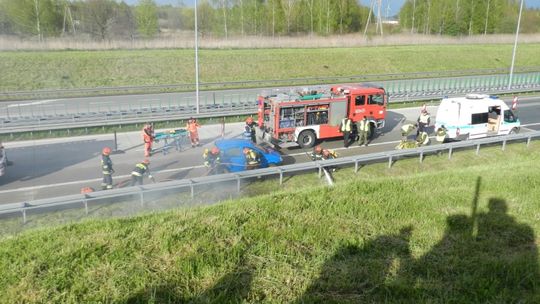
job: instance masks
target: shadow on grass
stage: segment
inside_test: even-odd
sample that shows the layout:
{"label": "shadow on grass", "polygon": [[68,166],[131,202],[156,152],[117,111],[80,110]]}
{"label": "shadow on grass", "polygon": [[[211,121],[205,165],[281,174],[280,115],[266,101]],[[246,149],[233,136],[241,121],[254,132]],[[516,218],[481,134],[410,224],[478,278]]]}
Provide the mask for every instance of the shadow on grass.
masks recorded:
{"label": "shadow on grass", "polygon": [[525,224],[519,223],[511,216],[507,214],[507,202],[498,198],[489,198],[487,212],[477,212],[481,180],[478,176],[470,216],[463,214],[455,214],[447,217],[445,235],[425,254],[417,258],[411,257],[409,239],[413,228],[405,226],[397,235],[384,235],[370,241],[361,247],[356,245],[346,245],[339,247],[332,258],[325,262],[318,277],[297,301],[299,303],[342,303],[401,302],[420,303],[424,302],[483,303],[538,303],[540,299],[540,279],[537,248],[533,229]]}

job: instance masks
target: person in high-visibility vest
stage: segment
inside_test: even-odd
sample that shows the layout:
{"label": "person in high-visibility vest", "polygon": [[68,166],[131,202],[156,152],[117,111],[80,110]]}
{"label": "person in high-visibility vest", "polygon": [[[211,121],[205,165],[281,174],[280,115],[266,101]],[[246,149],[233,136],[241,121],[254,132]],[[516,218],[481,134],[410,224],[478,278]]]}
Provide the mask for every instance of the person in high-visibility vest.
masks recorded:
{"label": "person in high-visibility vest", "polygon": [[350,140],[352,128],[352,122],[346,115],[342,120],[339,127],[340,132],[343,133],[344,139],[344,147],[347,148],[350,144]]}
{"label": "person in high-visibility vest", "polygon": [[140,163],[137,164],[131,174],[132,179],[131,180],[131,186],[140,185],[144,184],[143,183],[143,177],[145,174],[149,176],[147,177],[153,180],[153,176],[150,173],[149,166],[150,162],[147,158]]}
{"label": "person in high-visibility vest", "polygon": [[367,146],[368,144],[368,136],[370,132],[370,128],[371,126],[369,121],[368,121],[366,116],[364,116],[362,120],[358,121],[357,125],[357,129],[359,133],[359,146],[363,146],[361,145]]}
{"label": "person in high-visibility vest", "polygon": [[437,129],[436,134],[436,141],[442,143],[444,143],[447,138],[447,130],[443,124],[442,126]]}
{"label": "person in high-visibility vest", "polygon": [[220,152],[219,148],[215,147],[214,146],[211,150],[207,149],[205,149],[203,154],[204,162],[204,166],[208,168],[209,169],[208,173],[219,174],[221,173],[221,167]]}
{"label": "person in high-visibility vest", "polygon": [[245,156],[246,164],[246,170],[257,169],[260,165],[260,157],[259,153],[258,153],[252,149],[246,147],[246,148],[242,149]]}
{"label": "person in high-visibility vest", "polygon": [[154,130],[152,125],[148,123],[144,125],[142,132],[142,137],[144,142],[145,156],[146,157],[150,157],[152,152],[152,146],[154,139]]}
{"label": "person in high-visibility vest", "polygon": [[188,120],[186,127],[189,133],[191,143],[192,147],[199,146],[200,144],[199,142],[198,129],[200,126],[197,121],[197,120],[192,117]]}
{"label": "person in high-visibility vest", "polygon": [[430,140],[429,139],[429,134],[428,136],[427,132],[419,132],[421,133],[417,136],[416,140],[418,144],[418,146],[421,146],[429,144]]}
{"label": "person in high-visibility vest", "polygon": [[103,179],[101,184],[102,190],[106,190],[111,189],[113,188],[113,184],[112,175],[114,172],[113,168],[113,164],[110,158],[111,148],[107,147],[106,147],[102,149],[102,154],[101,165],[102,169]]}
{"label": "person in high-visibility vest", "polygon": [[426,132],[426,126],[427,128],[430,124],[430,117],[429,113],[426,110],[422,111],[422,112],[418,118],[417,123],[418,123],[417,136],[421,133],[424,132]]}

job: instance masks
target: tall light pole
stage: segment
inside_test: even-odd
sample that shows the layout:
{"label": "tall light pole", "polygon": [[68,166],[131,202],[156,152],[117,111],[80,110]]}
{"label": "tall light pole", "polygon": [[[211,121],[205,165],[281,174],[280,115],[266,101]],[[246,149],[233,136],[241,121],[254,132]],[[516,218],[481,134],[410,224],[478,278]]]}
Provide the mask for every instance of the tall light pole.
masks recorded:
{"label": "tall light pole", "polygon": [[513,76],[514,65],[516,53],[518,39],[520,27],[520,24],[524,0],[521,0],[520,8],[519,13],[517,26],[513,51],[509,81],[507,90],[508,89],[509,91],[511,89]]}
{"label": "tall light pole", "polygon": [[198,22],[197,15],[198,17],[197,9],[198,5],[197,0],[195,0],[195,11],[194,9],[195,15],[195,66],[196,87],[196,113],[198,114],[200,113],[199,98],[199,77],[198,56]]}

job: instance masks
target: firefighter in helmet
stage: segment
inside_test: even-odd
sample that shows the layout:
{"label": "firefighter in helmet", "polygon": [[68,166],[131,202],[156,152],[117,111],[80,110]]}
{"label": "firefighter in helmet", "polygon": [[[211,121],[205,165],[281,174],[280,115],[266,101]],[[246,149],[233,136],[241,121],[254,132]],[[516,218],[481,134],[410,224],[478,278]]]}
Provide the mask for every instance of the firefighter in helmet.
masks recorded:
{"label": "firefighter in helmet", "polygon": [[211,148],[213,149],[205,149],[203,154],[204,162],[204,166],[208,168],[209,169],[208,173],[211,174],[218,174],[222,173],[221,170],[220,149],[216,147]]}
{"label": "firefighter in helmet", "polygon": [[149,178],[153,180],[153,176],[150,173],[149,167],[150,161],[149,159],[144,159],[142,162],[137,164],[131,174],[132,179],[131,180],[131,186],[140,185],[144,184],[143,183],[143,177],[144,175],[148,175],[148,179]]}
{"label": "firefighter in helmet", "polygon": [[246,122],[244,130],[244,138],[249,139],[254,143],[256,143],[256,131],[255,127],[259,126],[258,125],[251,116],[246,119]]}
{"label": "firefighter in helmet", "polygon": [[107,147],[106,147],[102,149],[101,167],[102,169],[103,178],[101,186],[102,186],[102,190],[106,190],[114,188],[113,187],[112,175],[114,172],[113,168],[113,164],[110,158],[111,150],[111,148]]}
{"label": "firefighter in helmet", "polygon": [[246,170],[256,169],[259,168],[261,159],[259,153],[258,153],[252,149],[246,147],[243,149],[243,153],[245,156],[246,166]]}

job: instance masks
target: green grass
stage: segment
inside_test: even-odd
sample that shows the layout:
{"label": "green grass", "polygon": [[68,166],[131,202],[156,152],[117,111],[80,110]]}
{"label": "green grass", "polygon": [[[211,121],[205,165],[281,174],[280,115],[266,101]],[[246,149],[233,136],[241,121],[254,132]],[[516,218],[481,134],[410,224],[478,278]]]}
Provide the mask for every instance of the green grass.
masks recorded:
{"label": "green grass", "polygon": [[295,303],[371,303],[375,302],[442,303],[538,303],[540,299],[540,283],[538,250],[540,226],[539,187],[540,170],[538,144],[534,143],[527,149],[524,144],[509,145],[504,153],[497,147],[482,149],[478,157],[470,150],[456,153],[450,162],[445,154],[429,156],[421,165],[417,159],[400,160],[389,170],[384,163],[365,166],[355,175],[350,168],[342,168],[335,175],[338,185],[332,188],[322,187],[314,174],[288,179],[282,191],[275,191],[276,180],[266,180],[244,189],[253,193],[272,192],[266,195],[226,202],[215,206],[177,210],[131,218],[100,220],[26,232],[0,240],[0,298],[4,302],[75,303],[92,302],[139,303],[236,303],[240,302]]}
{"label": "green grass", "polygon": [[[318,77],[344,76],[374,74],[495,68],[507,68],[510,64],[513,45],[438,45],[311,49],[256,49],[200,50],[200,82],[222,82],[252,80],[264,80]],[[0,52],[0,91],[121,86],[127,86],[194,83],[194,54],[192,50],[128,50],[92,51]],[[520,44],[516,60],[517,67],[540,66],[540,58],[537,54],[539,44]]]}

